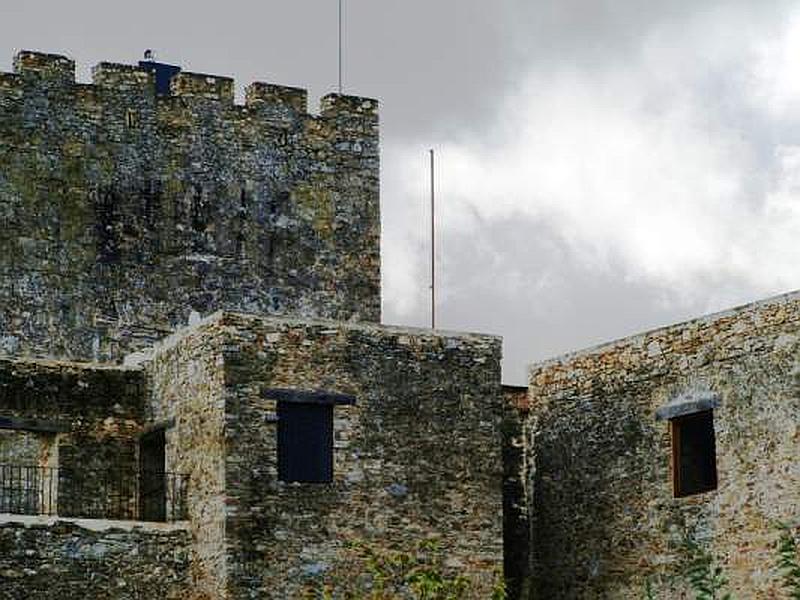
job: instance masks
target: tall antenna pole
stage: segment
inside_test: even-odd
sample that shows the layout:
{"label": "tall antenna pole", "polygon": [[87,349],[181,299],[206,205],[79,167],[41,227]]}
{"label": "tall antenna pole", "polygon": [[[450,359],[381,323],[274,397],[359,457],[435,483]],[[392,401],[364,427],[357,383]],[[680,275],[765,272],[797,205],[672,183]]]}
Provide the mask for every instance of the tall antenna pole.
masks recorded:
{"label": "tall antenna pole", "polygon": [[342,79],[342,57],[343,37],[342,33],[343,29],[343,0],[339,0],[338,3],[338,91],[341,95],[343,90]]}
{"label": "tall antenna pole", "polygon": [[431,293],[431,328],[435,330],[435,316],[436,312],[435,295],[435,180],[434,169],[435,165],[434,158],[434,150],[430,148],[430,204],[431,250],[431,283],[430,287]]}

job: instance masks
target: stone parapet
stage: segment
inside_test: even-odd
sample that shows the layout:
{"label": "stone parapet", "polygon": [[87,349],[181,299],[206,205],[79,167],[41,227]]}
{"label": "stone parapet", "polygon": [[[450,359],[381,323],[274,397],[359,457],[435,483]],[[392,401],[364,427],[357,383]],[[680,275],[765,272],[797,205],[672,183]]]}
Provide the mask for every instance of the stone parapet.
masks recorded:
{"label": "stone parapet", "polygon": [[162,598],[166,600],[212,600],[203,591],[193,587],[189,557],[190,537],[187,531],[176,529],[164,531],[142,528],[123,529],[115,528],[88,528],[66,521],[40,523],[0,522],[0,578],[3,598],[83,600],[87,598],[125,600],[148,598]]}

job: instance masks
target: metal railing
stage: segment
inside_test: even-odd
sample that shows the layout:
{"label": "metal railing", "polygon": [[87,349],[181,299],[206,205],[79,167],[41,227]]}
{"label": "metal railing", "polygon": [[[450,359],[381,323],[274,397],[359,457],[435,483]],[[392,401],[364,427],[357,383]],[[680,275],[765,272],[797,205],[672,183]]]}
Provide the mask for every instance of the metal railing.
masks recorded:
{"label": "metal railing", "polygon": [[49,515],[67,517],[151,521],[177,521],[187,519],[186,500],[187,496],[188,476],[169,472],[96,470],[54,468],[37,466],[0,464],[0,513],[31,515]]}

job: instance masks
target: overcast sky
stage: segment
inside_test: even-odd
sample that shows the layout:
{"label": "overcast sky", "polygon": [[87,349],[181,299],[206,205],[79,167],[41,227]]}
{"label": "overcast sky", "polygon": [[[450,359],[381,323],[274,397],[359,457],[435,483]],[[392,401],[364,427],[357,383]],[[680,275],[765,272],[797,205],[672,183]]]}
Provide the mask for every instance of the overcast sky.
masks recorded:
{"label": "overcast sky", "polygon": [[[345,91],[381,99],[384,323],[425,326],[428,322],[427,148],[437,149],[440,302],[438,323],[442,328],[496,333],[504,336],[504,381],[524,383],[526,363],[800,287],[800,2],[590,0],[346,0]],[[65,53],[77,60],[79,79],[88,80],[90,66],[103,60],[135,63],[144,48],[156,48],[158,58],[197,71],[232,75],[240,88],[256,80],[308,87],[314,99],[335,88],[337,72],[337,0],[104,2],[72,0],[44,2],[4,2],[0,8],[0,70],[10,70],[12,54],[21,47]]]}

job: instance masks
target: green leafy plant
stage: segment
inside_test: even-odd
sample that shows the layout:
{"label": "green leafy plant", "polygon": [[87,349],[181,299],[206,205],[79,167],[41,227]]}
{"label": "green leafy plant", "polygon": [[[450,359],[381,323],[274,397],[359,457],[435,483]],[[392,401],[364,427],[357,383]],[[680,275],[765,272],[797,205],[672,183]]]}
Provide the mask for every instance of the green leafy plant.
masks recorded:
{"label": "green leafy plant", "polygon": [[[347,562],[307,589],[305,598],[317,600],[387,600],[400,598],[414,600],[458,600],[475,596],[472,582],[456,569],[446,567],[445,562],[446,555],[436,540],[423,540],[410,551],[388,549],[362,541],[352,541],[347,544]],[[508,600],[501,573],[495,573],[495,582],[491,594],[491,600]]]}
{"label": "green leafy plant", "polygon": [[649,578],[645,580],[644,589],[644,600],[656,600],[656,596],[653,590],[651,579]]}
{"label": "green leafy plant", "polygon": [[491,600],[508,600],[508,595],[507,590],[502,572],[496,570],[495,577],[495,583],[493,587],[492,592]]}
{"label": "green leafy plant", "polygon": [[440,561],[435,558],[440,551],[438,544],[435,540],[427,540],[420,543],[417,554],[417,558],[426,557],[422,560],[406,562],[407,571],[405,575],[405,580],[418,600],[456,600],[462,597],[469,586],[468,580],[460,575],[447,576],[442,572]]}
{"label": "green leafy plant", "polygon": [[728,583],[720,566],[715,565],[713,557],[693,540],[688,537],[685,542],[687,553],[687,560],[684,573],[695,595],[695,600],[732,600],[732,595],[724,589]]}
{"label": "green leafy plant", "polygon": [[778,566],[781,572],[783,583],[783,588],[789,593],[789,597],[793,600],[800,600],[800,560],[798,557],[798,542],[792,530],[787,525],[780,525],[781,533],[777,543],[778,561]]}

